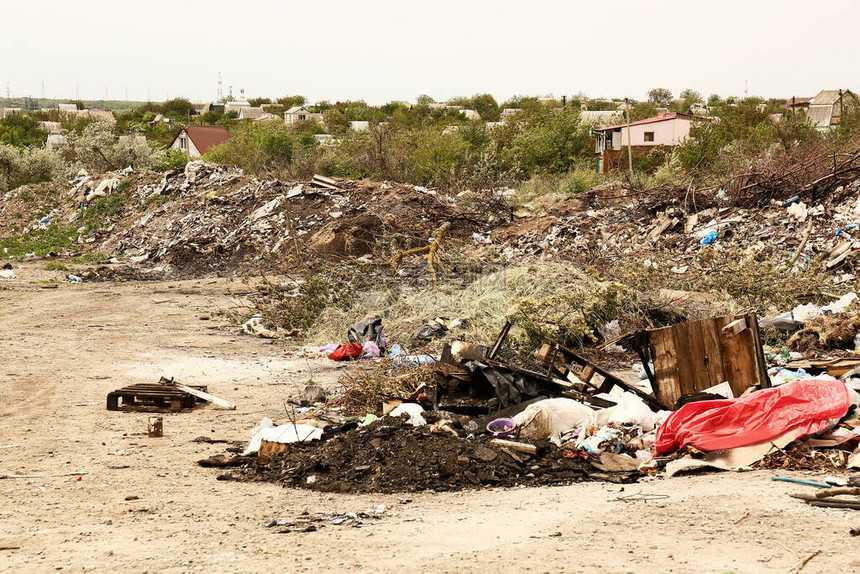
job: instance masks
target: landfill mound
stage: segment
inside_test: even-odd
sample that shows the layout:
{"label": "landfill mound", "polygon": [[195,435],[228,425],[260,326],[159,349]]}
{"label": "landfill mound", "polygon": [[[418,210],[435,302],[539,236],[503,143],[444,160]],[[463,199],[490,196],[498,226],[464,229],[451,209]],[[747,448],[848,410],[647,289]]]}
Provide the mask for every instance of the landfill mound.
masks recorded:
{"label": "landfill mound", "polygon": [[[323,258],[337,260],[365,258],[383,262],[394,253],[426,245],[435,230],[447,223],[446,241],[462,241],[488,227],[487,202],[464,209],[455,200],[417,186],[392,183],[315,178],[309,182],[286,182],[258,179],[239,170],[193,161],[183,169],[159,174],[124,171],[97,175],[79,174],[67,191],[56,192],[60,205],[45,213],[34,209],[22,216],[33,221],[22,229],[2,229],[3,234],[44,230],[51,224],[79,226],[80,236],[69,253],[100,253],[139,268],[139,273],[125,271],[119,274],[136,278],[192,277],[216,274],[227,275],[261,271],[277,272],[282,262]],[[0,204],[0,216],[28,205],[18,196],[35,193],[30,188],[10,192]],[[116,274],[105,270],[90,275],[89,280],[114,280]],[[97,226],[85,218],[103,215]]]}
{"label": "landfill mound", "polygon": [[4,195],[0,204],[0,221],[12,222],[0,228],[0,237],[46,229],[51,223],[77,227],[80,234],[70,253],[99,253],[141,267],[150,277],[186,277],[280,271],[278,264],[295,259],[371,260],[381,264],[397,253],[424,246],[441,225],[449,224],[443,248],[454,254],[467,245],[477,256],[488,250],[500,253],[507,262],[547,259],[567,260],[610,270],[616,261],[655,258],[680,277],[701,273],[699,258],[708,252],[737,252],[784,268],[817,266],[840,282],[849,282],[860,245],[855,239],[860,212],[860,178],[817,198],[791,197],[763,202],[752,208],[733,206],[730,198],[712,194],[691,202],[689,197],[646,195],[616,183],[601,186],[541,210],[526,206],[513,212],[492,192],[451,197],[422,187],[405,184],[320,178],[295,183],[254,177],[236,169],[193,161],[184,168],[160,174],[125,170],[96,175],[82,173],[64,190],[53,184],[23,187]]}
{"label": "landfill mound", "polygon": [[860,178],[813,199],[787,196],[782,200],[770,200],[752,208],[734,206],[729,199],[711,195],[692,203],[685,197],[666,196],[656,199],[615,184],[606,184],[581,195],[555,204],[543,213],[521,213],[523,216],[493,230],[488,239],[509,258],[533,257],[605,263],[660,253],[671,254],[671,260],[660,261],[664,265],[675,266],[680,275],[696,272],[693,264],[705,248],[717,251],[736,249],[742,254],[790,267],[795,263],[804,266],[818,262],[822,269],[841,278],[858,254],[857,231],[860,218]]}
{"label": "landfill mound", "polygon": [[491,486],[544,485],[566,484],[588,480],[610,480],[614,482],[631,482],[637,473],[602,473],[597,471],[583,458],[564,458],[564,451],[545,441],[535,442],[538,448],[536,456],[520,453],[509,454],[490,444],[491,436],[459,438],[448,432],[433,432],[427,427],[415,428],[396,418],[380,419],[365,427],[354,428],[323,442],[292,443],[287,452],[273,455],[270,464],[253,467],[236,476],[244,480],[279,482],[287,486],[334,492],[375,493],[411,492],[427,490],[453,491]]}

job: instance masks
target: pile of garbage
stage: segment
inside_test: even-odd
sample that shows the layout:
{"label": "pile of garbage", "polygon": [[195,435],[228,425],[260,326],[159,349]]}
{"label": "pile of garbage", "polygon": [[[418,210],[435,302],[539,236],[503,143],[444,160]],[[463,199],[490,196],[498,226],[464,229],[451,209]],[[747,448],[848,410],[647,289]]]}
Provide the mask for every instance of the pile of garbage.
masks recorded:
{"label": "pile of garbage", "polygon": [[[425,366],[394,365],[391,358],[353,359],[377,364],[382,371],[422,369],[421,377],[404,370],[400,388],[375,395],[366,412],[344,409],[343,395],[351,391],[347,387],[327,392],[311,386],[283,424],[264,419],[236,464],[230,479],[277,482],[287,486],[342,492],[387,492],[464,489],[497,486],[560,484],[586,480],[633,481],[644,474],[674,474],[703,468],[733,470],[752,467],[802,469],[826,467],[836,469],[860,468],[860,375],[851,370],[842,380],[825,375],[782,381],[763,372],[762,344],[752,338],[757,329],[754,314],[699,321],[667,328],[620,335],[610,343],[640,345],[650,336],[655,347],[664,329],[677,334],[724,325],[715,345],[734,345],[739,351],[725,357],[733,372],[740,375],[698,392],[666,370],[665,359],[638,366],[644,376],[622,378],[570,349],[549,341],[531,356],[520,355],[503,344],[512,326],[506,323],[492,347],[459,341],[445,346],[440,356]],[[348,332],[353,344],[385,340],[379,319],[356,324]],[[679,351],[674,369],[689,360]],[[668,406],[665,401],[679,393],[686,393]],[[374,386],[373,380],[355,378],[360,384]],[[638,350],[646,359],[652,351]]]}
{"label": "pile of garbage", "polygon": [[[256,271],[264,260],[270,267],[299,251],[303,258],[322,257],[366,259],[426,245],[434,230],[448,222],[446,238],[464,241],[490,227],[481,211],[465,211],[451,198],[421,187],[395,183],[340,180],[317,176],[306,182],[285,182],[248,176],[241,170],[194,161],[182,168],[159,174],[126,170],[97,175],[82,171],[59,196],[60,205],[15,232],[22,233],[45,228],[50,224],[75,225],[82,213],[100,199],[117,198],[117,204],[99,229],[82,228],[75,252],[99,252],[128,268],[117,274],[104,265],[90,279],[146,278],[158,276],[181,277]],[[23,188],[6,194],[7,203],[0,205],[0,215],[23,204],[17,197],[31,192]]]}
{"label": "pile of garbage", "polygon": [[[789,267],[818,265],[838,284],[855,280],[854,263],[860,249],[860,178],[835,190],[815,203],[808,204],[796,197],[787,197],[783,200],[771,200],[750,210],[729,205],[727,197],[712,197],[709,205],[696,207],[675,199],[655,206],[632,192],[613,186],[596,189],[582,197],[559,203],[542,215],[526,216],[493,230],[483,241],[494,246],[510,259],[519,259],[525,256],[565,260],[598,259],[610,262],[665,250],[671,251],[673,272],[680,274],[696,272],[692,265],[703,250],[725,251],[740,248],[742,252]],[[651,261],[653,265],[665,265],[667,261]]]}
{"label": "pile of garbage", "polygon": [[[815,201],[792,197],[760,203],[754,208],[731,207],[728,197],[717,194],[697,206],[676,197],[659,203],[616,185],[607,185],[554,205],[542,214],[521,207],[514,218],[483,201],[469,204],[422,187],[386,182],[336,180],[320,176],[298,183],[251,177],[239,170],[192,160],[184,169],[160,174],[124,170],[97,175],[81,172],[61,196],[60,205],[45,215],[19,198],[39,191],[31,186],[7,193],[0,205],[0,221],[18,221],[13,212],[32,219],[22,232],[44,228],[54,222],[73,226],[85,208],[121,193],[128,198],[100,229],[83,230],[76,249],[101,253],[166,276],[237,273],[300,251],[303,257],[338,257],[382,261],[398,252],[427,245],[434,231],[447,224],[446,238],[468,244],[476,253],[489,250],[500,253],[508,261],[558,259],[606,266],[622,259],[643,259],[653,266],[669,265],[676,274],[696,273],[696,259],[706,250],[721,252],[740,248],[744,253],[788,269],[818,267],[840,285],[856,278],[853,268],[860,249],[860,179],[843,185]],[[105,270],[92,277],[115,279]],[[671,262],[653,255],[671,252]],[[14,230],[0,228],[0,235]]]}

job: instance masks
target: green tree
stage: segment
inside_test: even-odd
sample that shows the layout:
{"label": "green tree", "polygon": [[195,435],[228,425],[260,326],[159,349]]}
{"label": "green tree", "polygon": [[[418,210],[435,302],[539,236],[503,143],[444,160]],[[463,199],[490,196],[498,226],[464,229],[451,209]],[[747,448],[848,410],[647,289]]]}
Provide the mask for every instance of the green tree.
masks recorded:
{"label": "green tree", "polygon": [[0,143],[6,144],[18,147],[41,146],[47,139],[47,133],[39,128],[39,121],[28,115],[12,115],[0,120]]}
{"label": "green tree", "polygon": [[234,129],[229,140],[209,150],[203,158],[208,161],[241,168],[253,173],[264,174],[268,171],[284,171],[288,169],[293,157],[294,145],[294,136],[286,126],[279,122],[254,122],[241,124]]}
{"label": "green tree", "polygon": [[436,100],[430,96],[426,94],[420,94],[416,99],[416,105],[426,105],[436,103]]}
{"label": "green tree", "polygon": [[164,102],[160,107],[160,112],[167,117],[178,120],[186,119],[196,113],[194,107],[188,99],[182,98],[176,98]]}
{"label": "green tree", "polygon": [[664,107],[668,107],[673,101],[673,96],[671,91],[665,88],[654,88],[648,91],[648,101],[653,104]]}
{"label": "green tree", "polygon": [[630,113],[630,121],[633,122],[654,117],[657,115],[657,108],[652,102],[637,102],[631,106]]}
{"label": "green tree", "polygon": [[473,96],[469,102],[471,109],[475,109],[480,115],[482,120],[496,122],[494,121],[499,121],[501,111],[498,104],[493,96],[489,94],[482,94]]}
{"label": "green tree", "polygon": [[277,98],[276,102],[285,108],[288,109],[292,107],[306,105],[306,97],[299,95],[294,95],[292,96],[286,96]]}
{"label": "green tree", "polygon": [[[517,116],[517,121],[498,132],[497,145],[508,153],[517,169],[526,176],[536,173],[560,173],[568,171],[575,161],[591,156],[593,142],[589,127],[581,123],[579,110],[571,107],[563,108],[560,112],[544,106],[536,111],[525,111]],[[512,132],[509,146],[504,141],[504,133],[509,130]]]}

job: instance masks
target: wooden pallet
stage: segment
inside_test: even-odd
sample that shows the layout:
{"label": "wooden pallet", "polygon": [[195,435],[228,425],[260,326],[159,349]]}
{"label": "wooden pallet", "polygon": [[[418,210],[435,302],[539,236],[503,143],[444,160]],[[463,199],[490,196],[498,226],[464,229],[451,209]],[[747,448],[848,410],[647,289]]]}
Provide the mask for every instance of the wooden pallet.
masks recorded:
{"label": "wooden pallet", "polygon": [[[143,383],[122,388],[107,394],[107,410],[111,410],[159,412],[177,412],[185,408],[192,408],[199,399],[190,394],[171,386],[162,384],[149,384]],[[192,386],[192,388],[206,392],[206,386]]]}

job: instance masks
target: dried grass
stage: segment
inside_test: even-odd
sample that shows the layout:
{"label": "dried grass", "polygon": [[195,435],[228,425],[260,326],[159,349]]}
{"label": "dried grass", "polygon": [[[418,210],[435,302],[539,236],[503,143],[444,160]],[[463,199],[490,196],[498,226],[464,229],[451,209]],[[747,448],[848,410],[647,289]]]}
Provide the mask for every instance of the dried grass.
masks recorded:
{"label": "dried grass", "polygon": [[426,367],[395,366],[388,358],[380,361],[364,362],[360,363],[353,369],[341,375],[339,382],[341,389],[336,398],[329,403],[333,406],[341,406],[345,415],[358,416],[370,413],[380,415],[383,401],[391,398],[404,399],[409,398],[422,383],[429,383],[433,380],[432,368]]}
{"label": "dried grass", "polygon": [[787,343],[790,349],[804,354],[837,349],[853,349],[855,337],[860,329],[860,317],[841,314],[825,314],[812,319],[805,328],[795,333]]}

